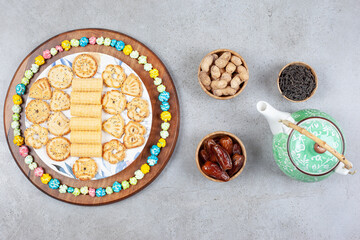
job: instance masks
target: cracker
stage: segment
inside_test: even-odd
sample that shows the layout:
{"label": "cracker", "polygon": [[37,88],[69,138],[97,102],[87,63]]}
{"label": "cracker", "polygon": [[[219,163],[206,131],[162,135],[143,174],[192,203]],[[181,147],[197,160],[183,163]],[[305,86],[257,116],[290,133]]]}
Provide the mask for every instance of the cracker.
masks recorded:
{"label": "cracker", "polygon": [[115,139],[112,140],[108,142],[103,145],[103,159],[107,161],[112,164],[115,164],[125,159],[125,151],[126,149],[124,145],[119,141]]}
{"label": "cracker", "polygon": [[101,118],[102,109],[102,105],[83,105],[71,104],[70,109],[71,115],[73,116],[84,117]]}
{"label": "cracker", "polygon": [[72,67],[73,67],[74,72],[76,75],[77,76],[81,78],[90,78],[94,76],[96,74],[98,66],[96,61],[91,55],[87,54],[80,54],[74,59]]}
{"label": "cracker", "polygon": [[107,65],[105,69],[102,73],[102,78],[106,86],[116,88],[120,88],[126,78],[126,75],[122,67],[118,65],[114,65],[110,64],[111,65]]}
{"label": "cracker", "polygon": [[100,118],[92,118],[76,117],[72,117],[70,120],[70,127],[71,131],[101,131],[102,126],[102,122]]}
{"label": "cracker", "polygon": [[125,134],[132,135],[145,135],[146,133],[146,128],[138,122],[130,121],[126,124],[125,129]]}
{"label": "cracker", "polygon": [[26,129],[24,133],[25,140],[25,144],[34,148],[37,149],[41,148],[44,145],[48,142],[48,131],[46,128],[42,127],[38,124],[33,124],[31,127]]}
{"label": "cracker", "polygon": [[131,73],[126,79],[122,85],[121,90],[124,94],[136,97],[141,97],[143,89],[142,88],[142,84],[138,77]]}
{"label": "cracker", "polygon": [[79,144],[73,143],[75,144],[71,144],[71,156],[78,157],[102,157],[102,145],[100,144]]}
{"label": "cracker", "polygon": [[55,112],[50,115],[47,122],[47,126],[50,133],[56,136],[62,136],[68,134],[70,131],[70,120],[61,112]]}
{"label": "cracker", "polygon": [[94,160],[90,158],[80,158],[76,160],[72,168],[74,174],[76,178],[83,181],[88,180],[90,180],[95,177],[98,168],[96,163],[95,160]]}
{"label": "cracker", "polygon": [[62,111],[70,109],[70,96],[66,93],[60,90],[55,90],[53,93],[50,103],[50,110],[55,112]]}
{"label": "cracker", "polygon": [[76,92],[72,91],[71,94],[71,104],[83,104],[87,105],[88,104],[101,104],[101,100],[102,96],[100,91],[98,92]]}
{"label": "cracker", "polygon": [[37,99],[47,100],[51,99],[52,93],[50,84],[48,80],[48,78],[44,77],[46,78],[42,78],[33,83],[29,91],[29,97]]}
{"label": "cracker", "polygon": [[101,78],[75,78],[72,83],[72,91],[77,92],[101,92],[103,88],[103,82]]}
{"label": "cracker", "polygon": [[49,104],[41,100],[35,99],[36,100],[31,100],[28,104],[25,109],[25,113],[28,120],[33,123],[38,124],[45,122],[48,118],[50,114],[50,109]]}
{"label": "cracker", "polygon": [[52,160],[57,161],[63,161],[67,159],[70,155],[70,151],[71,147],[70,146],[71,144],[69,140],[63,137],[56,137],[49,140],[46,146],[46,151],[48,155]]}
{"label": "cracker", "polygon": [[71,143],[92,144],[101,144],[101,138],[102,136],[101,131],[72,131],[70,135],[70,139]]}
{"label": "cracker", "polygon": [[142,135],[138,134],[131,135],[127,134],[125,134],[123,140],[124,144],[127,149],[139,147],[145,143],[145,139]]}
{"label": "cracker", "polygon": [[114,116],[113,116],[105,121],[104,121],[102,126],[104,131],[108,133],[117,138],[121,138],[124,132],[124,119],[119,114]]}
{"label": "cracker", "polygon": [[113,115],[120,114],[121,112],[125,110],[127,101],[125,95],[120,92],[121,91],[116,90],[112,90],[107,92],[106,93],[102,99],[102,104],[104,111],[108,113]]}
{"label": "cracker", "polygon": [[140,122],[144,120],[145,118],[149,116],[149,105],[147,101],[141,98],[133,98],[127,105],[127,114],[129,118],[135,121]]}
{"label": "cracker", "polygon": [[71,68],[68,67],[64,65],[55,65],[55,66],[51,68],[48,74],[48,77],[50,85],[56,89],[65,89],[67,88],[71,85],[74,75]]}

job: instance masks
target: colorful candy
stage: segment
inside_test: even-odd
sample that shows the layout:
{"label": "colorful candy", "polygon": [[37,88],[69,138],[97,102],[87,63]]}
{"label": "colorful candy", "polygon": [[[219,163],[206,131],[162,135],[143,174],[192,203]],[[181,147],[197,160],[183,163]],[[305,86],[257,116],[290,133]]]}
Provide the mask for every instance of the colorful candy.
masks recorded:
{"label": "colorful candy", "polygon": [[68,193],[73,193],[74,192],[74,188],[72,187],[68,187],[67,190]]}
{"label": "colorful candy", "polygon": [[35,170],[38,166],[36,162],[33,162],[28,165],[28,166],[30,170]]}
{"label": "colorful candy", "polygon": [[111,39],[109,38],[105,38],[104,42],[104,46],[110,46],[111,42]]}
{"label": "colorful candy", "polygon": [[108,186],[108,188],[107,186],[105,192],[106,190],[106,194],[110,195],[111,193],[112,195],[113,191],[112,187]]}
{"label": "colorful candy", "polygon": [[132,46],[130,45],[125,45],[124,50],[123,48],[123,53],[126,55],[130,55],[130,54],[133,50]]}
{"label": "colorful candy", "polygon": [[13,121],[19,121],[20,118],[20,114],[18,113],[13,113],[12,117]]}
{"label": "colorful candy", "polygon": [[50,50],[46,49],[47,50],[44,50],[42,55],[44,58],[45,59],[50,59],[52,55],[51,56]]}
{"label": "colorful candy", "polygon": [[96,39],[96,43],[99,45],[102,45],[104,43],[104,39],[102,36]]}
{"label": "colorful candy", "polygon": [[51,48],[50,51],[51,55],[54,56],[58,53],[58,50],[55,48]]}
{"label": "colorful candy", "polygon": [[71,39],[70,43],[72,47],[78,47],[79,45],[79,40],[75,39]]}
{"label": "colorful candy", "polygon": [[153,145],[150,150],[150,153],[153,155],[158,156],[158,154],[159,154],[161,150],[159,149],[161,148],[156,145]]}
{"label": "colorful candy", "polygon": [[162,102],[162,104],[160,106],[161,110],[164,111],[168,111],[170,108],[170,104],[167,102]]}
{"label": "colorful candy", "polygon": [[166,88],[163,84],[159,84],[161,85],[157,86],[157,91],[160,92],[160,93],[165,91],[166,89]]}
{"label": "colorful candy", "polygon": [[81,47],[84,47],[88,45],[89,41],[89,39],[85,37],[83,37],[81,38],[79,43]]}
{"label": "colorful candy", "polygon": [[63,46],[58,45],[54,48],[59,52],[63,52],[65,50],[61,47]]}
{"label": "colorful candy", "polygon": [[28,156],[29,150],[27,146],[23,145],[19,148],[19,152],[22,157],[24,157]]}
{"label": "colorful candy", "polygon": [[112,47],[116,47],[115,46],[117,42],[117,41],[118,40],[114,39],[112,40],[111,41],[110,46]]}
{"label": "colorful candy", "polygon": [[162,148],[166,146],[166,140],[162,138],[160,138],[157,144],[158,147]]}
{"label": "colorful candy", "polygon": [[17,145],[18,146],[20,146],[24,144],[24,138],[21,136],[14,136],[13,143]]}
{"label": "colorful candy", "polygon": [[32,64],[30,69],[34,74],[38,72],[39,69],[39,65],[35,64]]}
{"label": "colorful candy", "polygon": [[96,196],[96,189],[94,188],[89,188],[89,196],[94,197]]}
{"label": "colorful candy", "polygon": [[95,45],[96,43],[96,37],[93,36],[89,38],[89,42],[91,45]]}
{"label": "colorful candy", "polygon": [[147,57],[142,55],[143,56],[138,57],[138,63],[141,64],[146,64],[147,62]]}
{"label": "colorful candy", "polygon": [[59,180],[54,178],[55,179],[51,179],[48,184],[51,189],[58,189],[60,185],[60,181]]}
{"label": "colorful candy", "polygon": [[81,194],[85,195],[88,194],[89,190],[87,186],[84,186],[80,188],[80,190]]}
{"label": "colorful candy", "polygon": [[44,171],[42,167],[36,167],[38,168],[34,169],[34,175],[38,177],[42,177],[42,176],[44,173]]}
{"label": "colorful candy", "polygon": [[22,95],[25,94],[26,88],[27,87],[23,84],[21,83],[17,85],[16,88],[16,92],[18,95]]}
{"label": "colorful candy", "polygon": [[25,85],[26,87],[28,85],[30,80],[28,78],[24,77],[21,79],[21,83]]}
{"label": "colorful candy", "polygon": [[96,196],[98,197],[102,197],[106,195],[106,193],[104,189],[100,187],[100,189],[99,187],[96,191]]}
{"label": "colorful candy", "polygon": [[43,174],[41,178],[41,182],[44,184],[48,184],[49,182],[52,178],[49,174],[45,173],[46,174]]}
{"label": "colorful candy", "polygon": [[125,45],[126,44],[122,41],[117,41],[116,45],[115,46],[115,47],[118,51],[122,51],[124,49]]}
{"label": "colorful candy", "polygon": [[69,41],[67,40],[65,40],[61,42],[61,46],[65,51],[69,51],[71,49],[71,45]]}
{"label": "colorful candy", "polygon": [[17,105],[21,105],[23,102],[22,98],[20,98],[22,97],[16,94],[12,96],[13,100],[13,103]]}
{"label": "colorful candy", "polygon": [[80,194],[80,189],[75,187],[73,192],[71,193],[75,196],[81,195]]}
{"label": "colorful candy", "polygon": [[132,185],[136,185],[137,183],[137,179],[135,177],[131,177],[129,180],[129,183]]}
{"label": "colorful candy", "polygon": [[29,156],[26,156],[24,160],[25,164],[29,165],[30,164],[33,162],[33,157],[31,155],[27,155]]}
{"label": "colorful candy", "polygon": [[30,70],[26,70],[24,74],[25,77],[29,79],[31,79],[33,77],[34,73]]}
{"label": "colorful candy", "polygon": [[130,186],[129,182],[125,180],[124,181],[123,180],[121,184],[122,186],[122,187],[124,190],[129,188]]}
{"label": "colorful candy", "polygon": [[163,91],[165,92],[160,93],[158,97],[158,99],[162,102],[167,102],[169,100],[170,96],[169,92]]}
{"label": "colorful candy", "polygon": [[62,193],[66,193],[68,188],[67,185],[63,184],[59,186],[59,192]]}
{"label": "colorful candy", "polygon": [[20,136],[21,135],[21,131],[18,127],[17,129],[14,129],[14,136]]}
{"label": "colorful candy", "polygon": [[161,138],[166,139],[169,135],[168,131],[161,131],[160,134]]}
{"label": "colorful candy", "polygon": [[150,63],[145,63],[144,66],[144,70],[146,71],[150,71],[152,68],[152,64]]}
{"label": "colorful candy", "polygon": [[45,58],[44,60],[43,56],[40,55],[36,57],[35,60],[35,64],[37,64],[39,66],[43,65],[44,63],[45,65]]}
{"label": "colorful candy", "polygon": [[135,59],[139,57],[139,52],[135,50],[136,51],[132,51],[130,54],[130,58],[131,58]]}
{"label": "colorful candy", "polygon": [[168,122],[163,122],[161,125],[162,130],[167,131],[170,127],[170,123]]}
{"label": "colorful candy", "polygon": [[21,127],[20,126],[20,125],[19,121],[14,121],[11,123],[11,127],[14,129]]}
{"label": "colorful candy", "polygon": [[150,166],[149,165],[145,163],[145,164],[142,165],[140,169],[142,173],[147,174],[150,170]]}
{"label": "colorful candy", "polygon": [[151,78],[155,78],[159,76],[159,72],[155,67],[153,70],[152,68],[149,72]]}
{"label": "colorful candy", "polygon": [[147,158],[147,163],[150,165],[148,166],[153,166],[157,164],[158,158],[156,156],[152,155]]}
{"label": "colorful candy", "polygon": [[17,105],[13,105],[12,109],[13,113],[18,113],[18,115],[21,111],[21,106]]}
{"label": "colorful candy", "polygon": [[163,121],[166,122],[170,121],[171,119],[171,113],[167,111],[163,111],[160,116]]}
{"label": "colorful candy", "polygon": [[117,193],[118,191],[119,193],[122,188],[120,183],[116,181],[115,181],[112,186],[113,191]]}
{"label": "colorful candy", "polygon": [[144,173],[140,170],[136,170],[134,173],[136,179],[140,180],[141,179],[144,177]]}

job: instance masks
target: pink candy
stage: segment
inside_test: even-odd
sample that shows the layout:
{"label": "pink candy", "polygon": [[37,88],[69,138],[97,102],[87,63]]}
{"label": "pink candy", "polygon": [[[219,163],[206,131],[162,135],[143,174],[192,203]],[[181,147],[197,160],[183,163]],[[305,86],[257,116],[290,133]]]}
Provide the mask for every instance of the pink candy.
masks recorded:
{"label": "pink candy", "polygon": [[65,50],[59,45],[58,45],[54,48],[59,52],[63,52]]}
{"label": "pink candy", "polygon": [[47,49],[43,51],[43,55],[44,59],[50,59],[52,55],[51,56],[50,50]]}
{"label": "pink candy", "polygon": [[19,152],[22,157],[24,157],[28,156],[29,150],[27,146],[24,145],[19,148]]}
{"label": "pink candy", "polygon": [[96,190],[93,188],[89,188],[88,191],[90,192],[88,192],[91,197],[95,197],[96,195]]}
{"label": "pink candy", "polygon": [[89,42],[91,45],[95,45],[96,43],[96,37],[93,36],[89,38]]}
{"label": "pink candy", "polygon": [[44,172],[43,168],[41,167],[37,167],[34,171],[35,176],[39,177],[43,177],[42,176]]}

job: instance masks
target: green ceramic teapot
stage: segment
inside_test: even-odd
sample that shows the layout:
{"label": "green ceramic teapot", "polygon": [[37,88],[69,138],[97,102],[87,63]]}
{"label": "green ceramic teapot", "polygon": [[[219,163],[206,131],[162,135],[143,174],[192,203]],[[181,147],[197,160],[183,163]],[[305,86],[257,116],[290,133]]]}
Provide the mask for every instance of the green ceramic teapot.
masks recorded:
{"label": "green ceramic teapot", "polygon": [[313,182],[322,180],[328,177],[334,172],[344,175],[353,174],[350,170],[353,165],[344,157],[345,147],[345,140],[341,130],[337,122],[332,117],[325,113],[314,109],[309,109],[301,110],[291,114],[279,111],[264,101],[257,102],[257,109],[267,120],[270,126],[271,131],[274,135],[273,140],[273,155],[277,164],[284,173],[290,177],[305,182]]}

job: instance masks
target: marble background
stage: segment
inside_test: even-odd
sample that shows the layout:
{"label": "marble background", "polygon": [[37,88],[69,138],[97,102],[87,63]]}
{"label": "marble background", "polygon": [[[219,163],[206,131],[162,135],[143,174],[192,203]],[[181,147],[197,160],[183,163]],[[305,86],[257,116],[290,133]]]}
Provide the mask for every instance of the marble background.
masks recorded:
{"label": "marble background", "polygon": [[[305,108],[318,108],[334,117],[341,123],[347,142],[347,158],[353,162],[356,168],[360,168],[358,156],[360,129],[357,125],[359,119],[360,63],[360,3],[354,0],[334,1],[217,1],[213,0],[183,1],[82,1],[12,1],[0,0],[0,43],[0,66],[1,96],[5,98],[6,90],[17,67],[25,56],[42,42],[59,33],[74,29],[90,27],[106,28],[125,33],[144,43],[160,57],[168,68],[176,85],[181,105],[181,128],[177,146],[172,158],[162,173],[149,187],[129,199],[106,206],[96,207],[83,207],[67,204],[53,199],[36,189],[23,175],[13,160],[7,146],[3,128],[1,128],[0,161],[2,170],[0,176],[0,239],[36,239],[40,238],[63,239],[125,239],[353,239],[359,239],[360,205],[360,173],[353,176],[334,175],[322,182],[309,184],[291,180],[280,171],[272,157],[271,147],[272,135],[265,120],[256,110],[256,101],[265,100],[282,110],[292,112]],[[244,171],[236,180],[223,184],[208,181],[197,171],[194,156],[197,143],[207,134],[217,130],[230,131],[242,139],[248,152],[248,162]],[[250,80],[244,92],[233,100],[221,101],[210,98],[199,87],[196,74],[199,62],[206,53],[217,48],[229,48],[241,54],[247,61],[250,71]],[[282,98],[276,87],[276,77],[282,66],[293,61],[304,61],[313,67],[318,75],[319,87],[313,98],[304,103],[291,103]]]}

